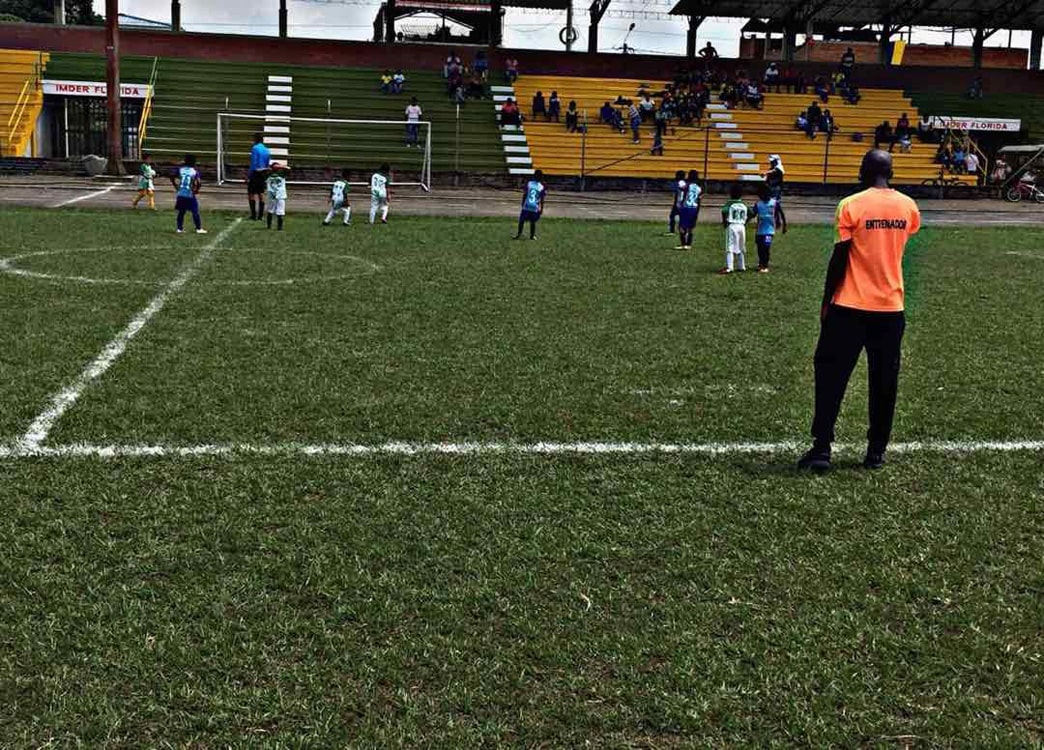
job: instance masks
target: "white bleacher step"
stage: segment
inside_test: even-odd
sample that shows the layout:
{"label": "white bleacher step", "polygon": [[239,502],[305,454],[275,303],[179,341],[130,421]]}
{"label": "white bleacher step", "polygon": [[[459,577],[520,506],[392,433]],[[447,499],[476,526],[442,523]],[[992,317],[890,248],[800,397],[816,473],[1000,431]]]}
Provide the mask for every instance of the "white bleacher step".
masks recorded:
{"label": "white bleacher step", "polygon": [[505,145],[504,148],[505,153],[522,153],[526,154],[530,153],[529,145]]}
{"label": "white bleacher step", "polygon": [[511,164],[526,165],[530,165],[533,163],[531,157],[527,156],[522,157],[518,157],[508,156],[506,159],[506,163]]}
{"label": "white bleacher step", "polygon": [[284,113],[289,114],[291,111],[291,107],[287,105],[279,104],[266,104],[265,111],[266,109],[266,113]]}
{"label": "white bleacher step", "polygon": [[755,172],[759,171],[759,165],[756,163],[738,163],[734,164],[735,170],[742,171],[751,172],[751,171]]}
{"label": "white bleacher step", "polygon": [[744,137],[741,133],[735,132],[723,132],[719,134],[721,139],[728,141],[741,141]]}
{"label": "white bleacher step", "polygon": [[292,96],[287,95],[283,94],[266,94],[266,102],[285,103],[292,103]]}
{"label": "white bleacher step", "polygon": [[290,118],[286,116],[270,114],[265,115],[266,128],[269,123],[290,123]]}
{"label": "white bleacher step", "polygon": [[715,128],[720,129],[738,129],[738,124],[734,122],[725,122],[719,121],[713,123]]}
{"label": "white bleacher step", "polygon": [[709,111],[725,111],[728,109],[726,105],[721,103],[709,103],[705,105],[705,109]]}
{"label": "white bleacher step", "polygon": [[291,84],[293,81],[293,77],[289,76],[269,75],[267,79],[268,83],[283,84]]}
{"label": "white bleacher step", "polygon": [[266,144],[280,145],[290,147],[290,138],[287,136],[269,136],[271,135],[265,137]]}
{"label": "white bleacher step", "polygon": [[271,125],[266,123],[264,126],[264,134],[290,134],[290,127],[282,125]]}
{"label": "white bleacher step", "polygon": [[267,88],[267,93],[292,93],[293,87],[289,85],[278,85],[270,84]]}
{"label": "white bleacher step", "polygon": [[274,157],[276,156],[285,157],[289,157],[289,150],[285,148],[276,147],[274,148],[270,148],[269,151],[270,155]]}
{"label": "white bleacher step", "polygon": [[501,125],[501,130],[505,132],[523,132],[524,128],[523,126],[515,125]]}
{"label": "white bleacher step", "polygon": [[491,86],[490,89],[491,93],[496,94],[514,94],[514,90],[513,86],[495,85],[497,86]]}
{"label": "white bleacher step", "polygon": [[[738,141],[729,141],[724,144],[725,150],[748,150],[749,147],[747,143]],[[727,135],[733,135],[732,133]]]}
{"label": "white bleacher step", "polygon": [[732,120],[734,115],[730,112],[711,112],[709,117],[713,120]]}
{"label": "white bleacher step", "polygon": [[502,134],[502,142],[507,143],[526,143],[528,138],[523,134]]}
{"label": "white bleacher step", "polygon": [[494,94],[492,98],[494,102],[504,102],[510,99],[514,99],[514,96],[511,94]]}
{"label": "white bleacher step", "polygon": [[755,157],[754,153],[744,152],[729,152],[730,157],[735,160],[749,161],[754,159]]}
{"label": "white bleacher step", "polygon": [[737,181],[752,182],[764,182],[764,178],[759,175],[747,174],[743,174],[736,177]]}
{"label": "white bleacher step", "polygon": [[533,175],[536,171],[532,168],[509,168],[509,174],[516,175]]}

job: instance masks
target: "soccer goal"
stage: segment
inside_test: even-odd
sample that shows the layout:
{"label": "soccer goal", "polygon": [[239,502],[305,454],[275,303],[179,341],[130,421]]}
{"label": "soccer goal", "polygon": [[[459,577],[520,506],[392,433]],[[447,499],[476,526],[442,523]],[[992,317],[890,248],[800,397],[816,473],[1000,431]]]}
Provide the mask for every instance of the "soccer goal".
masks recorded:
{"label": "soccer goal", "polygon": [[[254,134],[261,132],[274,160],[288,163],[291,168],[289,183],[301,185],[327,184],[346,167],[357,176],[368,175],[385,162],[392,167],[394,186],[415,186],[430,193],[432,132],[429,120],[412,123],[401,120],[362,120],[246,114],[220,112],[217,116],[217,184],[245,182]],[[367,178],[352,180],[352,184],[368,185]]]}

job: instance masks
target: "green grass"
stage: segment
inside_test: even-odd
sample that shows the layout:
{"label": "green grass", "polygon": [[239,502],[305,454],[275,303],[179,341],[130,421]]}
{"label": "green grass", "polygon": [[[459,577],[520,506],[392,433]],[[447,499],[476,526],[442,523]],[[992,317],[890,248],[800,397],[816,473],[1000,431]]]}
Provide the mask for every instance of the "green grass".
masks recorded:
{"label": "green grass", "polygon": [[[475,747],[739,747],[743,746],[1028,747],[1043,742],[1044,492],[1039,454],[901,454],[879,475],[855,470],[851,452],[829,478],[798,476],[789,456],[272,458],[0,459],[0,746]],[[718,278],[720,229],[701,226],[695,254],[674,253],[656,225],[545,220],[538,243],[510,243],[511,221],[396,218],[386,227],[319,228],[315,216],[291,215],[283,235],[242,224],[58,424],[50,443],[353,442],[447,440],[771,441],[801,439],[808,427],[817,303],[831,235],[827,227],[796,227],[777,243],[773,275]],[[896,439],[1040,439],[1044,432],[1039,345],[1044,261],[1033,231],[927,228],[909,255],[910,311]],[[209,237],[173,237],[170,216],[66,210],[59,213],[9,209],[0,214],[4,257],[41,251],[110,248],[29,256],[17,265],[40,273],[146,282],[103,285],[0,276],[0,443],[16,439],[35,415],[232,217],[207,214]],[[840,428],[842,439],[857,444],[865,428],[865,374],[856,373]]]}

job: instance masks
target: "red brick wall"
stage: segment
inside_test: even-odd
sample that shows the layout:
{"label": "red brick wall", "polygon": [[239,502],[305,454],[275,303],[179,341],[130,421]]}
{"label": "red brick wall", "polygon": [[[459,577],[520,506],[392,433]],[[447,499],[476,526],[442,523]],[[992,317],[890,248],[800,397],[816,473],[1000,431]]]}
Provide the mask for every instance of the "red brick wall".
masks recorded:
{"label": "red brick wall", "polygon": [[[973,62],[972,47],[914,44],[906,46],[902,66],[972,67]],[[877,63],[879,46],[875,43],[853,43],[816,41],[808,47],[808,60],[836,64],[848,47],[852,47],[859,61],[863,63]],[[1029,50],[986,47],[983,53],[983,67],[989,69],[1011,69],[1025,71],[1028,66]],[[806,47],[798,47],[796,55],[799,60],[805,60]]]}

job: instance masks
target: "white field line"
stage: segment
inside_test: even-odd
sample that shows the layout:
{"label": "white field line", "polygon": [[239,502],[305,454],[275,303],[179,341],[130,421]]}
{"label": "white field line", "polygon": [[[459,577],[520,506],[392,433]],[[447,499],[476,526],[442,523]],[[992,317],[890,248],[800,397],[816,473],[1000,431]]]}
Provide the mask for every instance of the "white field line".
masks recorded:
{"label": "white field line", "polygon": [[51,398],[49,406],[35,418],[19,442],[19,447],[28,450],[38,449],[47,438],[54,425],[77,400],[92,382],[103,375],[122,355],[130,342],[184,285],[195,276],[217,248],[241,222],[240,217],[223,230],[158,293],[105,347],[102,351],[77,377]]}
{"label": "white field line", "polygon": [[[538,456],[574,455],[590,456],[677,455],[699,455],[708,456],[796,454],[805,444],[796,441],[732,443],[543,442],[529,443],[497,442],[424,443],[418,442],[390,442],[374,444],[336,443],[282,443],[264,444],[242,443],[187,445],[112,444],[104,445],[81,443],[49,447],[23,443],[12,446],[0,446],[0,458],[94,458],[105,459],[129,457],[215,457],[219,456],[322,457],[443,456],[533,455]],[[959,454],[1029,452],[1044,452],[1044,440],[1016,440],[1012,441],[918,441],[893,444],[888,450],[894,454],[914,454],[918,453]],[[862,445],[839,445],[834,447],[837,453],[853,453],[862,450]]]}
{"label": "white field line", "polygon": [[60,202],[53,206],[53,208],[62,208],[80,202],[105,195],[112,191],[117,186],[110,186],[97,191],[82,195]]}

